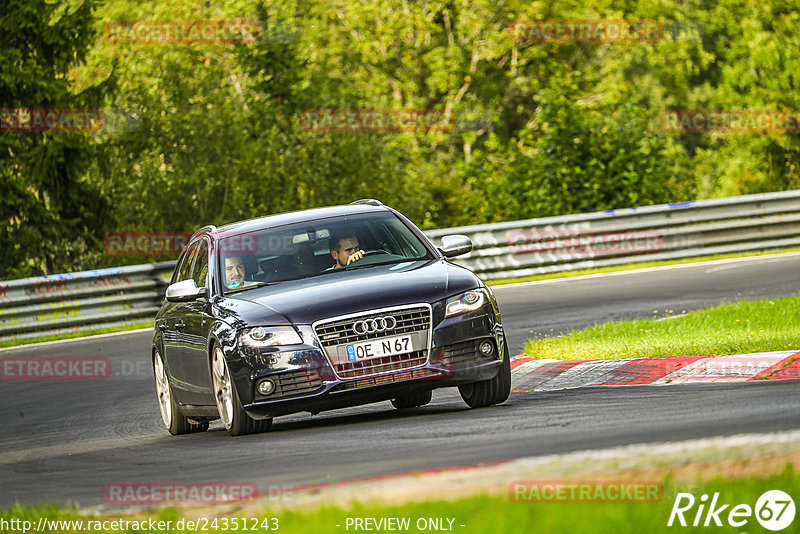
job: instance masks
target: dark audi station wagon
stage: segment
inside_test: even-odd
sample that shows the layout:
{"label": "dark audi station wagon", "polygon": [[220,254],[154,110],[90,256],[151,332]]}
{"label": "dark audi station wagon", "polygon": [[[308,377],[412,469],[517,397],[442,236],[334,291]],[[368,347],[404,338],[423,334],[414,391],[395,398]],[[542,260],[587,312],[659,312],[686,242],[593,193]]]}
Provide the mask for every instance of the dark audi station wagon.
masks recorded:
{"label": "dark audi station wagon", "polygon": [[394,210],[370,198],[348,205],[286,213],[221,226],[207,226],[195,232],[177,263],[164,302],[156,317],[151,353],[161,417],[172,435],[205,430],[218,417],[232,436],[266,431],[274,417],[303,411],[312,413],[387,400],[400,410],[429,404],[433,388],[457,387],[467,406],[480,407],[505,402],[510,392],[510,359],[495,295],[472,271],[449,262],[449,258],[470,252],[473,246],[467,236],[444,236],[437,248],[414,224]]}

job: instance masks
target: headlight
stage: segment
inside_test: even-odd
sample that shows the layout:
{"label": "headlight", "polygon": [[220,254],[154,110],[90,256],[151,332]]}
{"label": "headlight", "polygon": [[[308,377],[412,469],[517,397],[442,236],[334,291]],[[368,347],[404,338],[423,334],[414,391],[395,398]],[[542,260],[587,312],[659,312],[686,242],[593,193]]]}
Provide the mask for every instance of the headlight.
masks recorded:
{"label": "headlight", "polygon": [[479,288],[474,290],[468,291],[458,296],[448,299],[446,307],[446,317],[463,313],[476,310],[482,306],[486,300],[486,295],[485,290]]}
{"label": "headlight", "polygon": [[240,342],[242,346],[250,348],[260,348],[273,346],[302,344],[302,340],[293,327],[286,326],[279,327],[257,327],[244,330],[240,335]]}

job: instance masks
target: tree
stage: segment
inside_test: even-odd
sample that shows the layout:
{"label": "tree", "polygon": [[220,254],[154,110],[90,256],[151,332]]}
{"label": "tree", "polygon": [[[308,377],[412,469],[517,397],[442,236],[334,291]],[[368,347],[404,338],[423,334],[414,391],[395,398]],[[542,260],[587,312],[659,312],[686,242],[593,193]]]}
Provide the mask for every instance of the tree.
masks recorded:
{"label": "tree", "polygon": [[[83,173],[92,152],[92,134],[81,132],[42,132],[14,131],[9,126],[13,116],[7,110],[5,126],[0,131],[0,219],[4,227],[0,234],[0,248],[3,252],[0,277],[15,277],[68,270],[81,263],[87,251],[96,248],[106,212],[105,201],[93,184],[85,180]],[[98,108],[110,82],[95,85],[77,94],[71,91],[68,71],[82,61],[93,40],[93,13],[97,5],[96,0],[85,0],[74,7],[41,0],[6,0],[0,10],[0,32],[3,36],[3,51],[0,57],[0,109],[75,109]]]}

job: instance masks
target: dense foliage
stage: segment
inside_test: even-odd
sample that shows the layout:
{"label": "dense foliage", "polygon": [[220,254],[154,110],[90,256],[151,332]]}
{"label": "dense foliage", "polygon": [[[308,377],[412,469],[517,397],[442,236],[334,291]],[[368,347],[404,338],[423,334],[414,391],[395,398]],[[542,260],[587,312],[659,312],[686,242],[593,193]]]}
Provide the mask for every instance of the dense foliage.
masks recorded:
{"label": "dense foliage", "polygon": [[[204,4],[181,0],[82,0],[6,0],[0,8],[0,108],[103,108],[106,126],[99,132],[0,132],[0,213],[6,229],[0,234],[0,279],[156,259],[103,254],[103,234],[114,231],[182,231],[270,213],[377,197],[426,227],[442,227],[634,206],[734,194],[800,188],[800,146],[796,135],[781,133],[668,133],[660,127],[660,116],[667,109],[800,109],[800,37],[793,29],[800,21],[800,10],[792,0],[584,1],[550,3],[510,0],[386,1],[348,0],[229,0]],[[130,43],[108,38],[109,22],[223,20],[259,21],[255,41]],[[638,42],[529,42],[515,37],[514,25],[537,20],[621,20],[650,19],[662,23],[661,38]],[[341,109],[436,110],[451,118],[447,126],[396,131],[312,131],[303,117],[309,110]]]}

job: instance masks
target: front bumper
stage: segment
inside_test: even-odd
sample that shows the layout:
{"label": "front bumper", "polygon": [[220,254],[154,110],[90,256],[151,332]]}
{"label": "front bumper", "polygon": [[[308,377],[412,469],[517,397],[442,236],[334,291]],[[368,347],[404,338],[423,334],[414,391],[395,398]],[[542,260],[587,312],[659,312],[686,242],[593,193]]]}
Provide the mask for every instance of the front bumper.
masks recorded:
{"label": "front bumper", "polygon": [[[246,354],[229,363],[236,387],[245,410],[254,418],[272,417],[305,411],[313,413],[391,399],[403,394],[459,385],[494,378],[506,357],[504,333],[498,315],[490,304],[477,311],[449,318],[437,317],[437,309],[433,310],[433,327],[430,349],[410,367],[357,377],[342,378],[333,372],[331,361],[316,339],[310,327],[300,328],[304,340],[314,336],[314,343],[286,350],[275,350],[253,354]],[[267,396],[258,393],[255,386],[263,379],[270,379],[275,385],[275,391]],[[487,348],[487,341],[491,346],[491,351],[485,354],[479,348]]]}

